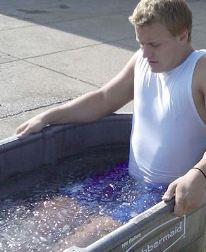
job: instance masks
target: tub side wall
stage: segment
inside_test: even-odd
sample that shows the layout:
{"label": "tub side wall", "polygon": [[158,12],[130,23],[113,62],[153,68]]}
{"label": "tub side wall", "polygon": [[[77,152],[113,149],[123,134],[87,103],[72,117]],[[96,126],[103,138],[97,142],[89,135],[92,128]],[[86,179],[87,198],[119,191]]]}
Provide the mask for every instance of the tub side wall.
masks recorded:
{"label": "tub side wall", "polygon": [[77,125],[64,125],[47,127],[41,132],[27,137],[23,139],[16,139],[13,141],[7,141],[5,140],[0,142],[0,183],[4,182],[7,179],[20,173],[28,172],[39,168],[42,166],[57,165],[60,160],[83,152],[89,148],[94,148],[98,146],[109,145],[124,145],[129,146],[129,142],[131,126],[131,122],[132,114],[126,115],[112,115],[94,123]]}
{"label": "tub side wall", "polygon": [[187,222],[186,235],[185,240],[186,238],[186,244],[177,252],[205,252],[206,250],[206,204],[199,209],[193,212],[187,216]]}

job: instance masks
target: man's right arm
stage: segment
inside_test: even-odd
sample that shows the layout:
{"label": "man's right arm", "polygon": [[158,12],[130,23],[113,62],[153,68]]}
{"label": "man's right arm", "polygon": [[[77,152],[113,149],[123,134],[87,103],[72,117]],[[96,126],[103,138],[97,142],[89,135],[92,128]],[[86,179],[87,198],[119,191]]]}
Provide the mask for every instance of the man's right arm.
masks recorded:
{"label": "man's right arm", "polygon": [[50,109],[30,119],[21,125],[17,128],[16,133],[19,137],[28,135],[28,134],[40,131],[44,126],[53,124],[74,123],[83,123],[90,122],[94,121],[114,112],[126,104],[133,99],[134,79],[134,69],[138,53],[137,51],[123,69],[114,78],[101,88],[95,91],[90,92],[83,95],[73,100],[59,106]]}

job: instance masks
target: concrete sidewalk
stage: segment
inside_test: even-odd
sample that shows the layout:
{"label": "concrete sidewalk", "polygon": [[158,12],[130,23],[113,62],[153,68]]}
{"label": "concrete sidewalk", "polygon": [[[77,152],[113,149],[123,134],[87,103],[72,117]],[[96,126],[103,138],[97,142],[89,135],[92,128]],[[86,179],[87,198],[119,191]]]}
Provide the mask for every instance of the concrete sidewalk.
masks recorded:
{"label": "concrete sidewalk", "polygon": [[[101,86],[119,72],[137,48],[133,28],[127,18],[132,12],[137,2],[136,0],[48,0],[23,0],[13,1],[1,0],[0,5],[0,89],[1,96],[0,103],[0,139],[11,136],[18,125],[35,114],[57,104],[74,98],[88,91],[96,89]],[[194,15],[193,44],[195,49],[205,48],[206,32],[205,28],[206,24],[205,14],[206,10],[206,1],[188,1]],[[125,106],[121,111],[132,111],[132,105]]]}

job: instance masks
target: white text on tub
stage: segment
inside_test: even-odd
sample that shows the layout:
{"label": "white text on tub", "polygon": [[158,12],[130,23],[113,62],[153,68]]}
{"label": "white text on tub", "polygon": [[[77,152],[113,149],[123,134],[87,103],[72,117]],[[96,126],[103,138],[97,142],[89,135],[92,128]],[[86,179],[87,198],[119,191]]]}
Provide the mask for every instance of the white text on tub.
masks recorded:
{"label": "white text on tub", "polygon": [[[141,252],[151,252],[157,248],[164,243],[167,242],[176,235],[183,232],[184,226],[183,222],[179,222],[181,223],[177,223],[179,224],[173,228],[175,229],[173,229],[168,233],[164,235],[164,236],[160,238],[156,241],[154,241],[150,244],[145,245],[141,250]],[[165,249],[164,251],[166,251]]]}

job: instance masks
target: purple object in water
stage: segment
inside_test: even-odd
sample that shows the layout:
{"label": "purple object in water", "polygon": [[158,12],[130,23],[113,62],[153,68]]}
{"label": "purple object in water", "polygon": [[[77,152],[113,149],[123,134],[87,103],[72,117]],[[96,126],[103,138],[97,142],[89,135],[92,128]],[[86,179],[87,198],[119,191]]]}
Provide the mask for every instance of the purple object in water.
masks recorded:
{"label": "purple object in water", "polygon": [[133,217],[138,214],[142,212],[161,201],[161,197],[166,190],[168,185],[164,185],[149,184],[142,181],[137,181],[130,177],[128,170],[128,162],[123,162],[107,170],[92,176],[86,179],[71,186],[65,188],[66,194],[76,200],[78,204],[85,205],[85,201],[87,206],[97,210],[99,214],[104,215],[109,215],[114,219],[122,222],[126,222]]}

